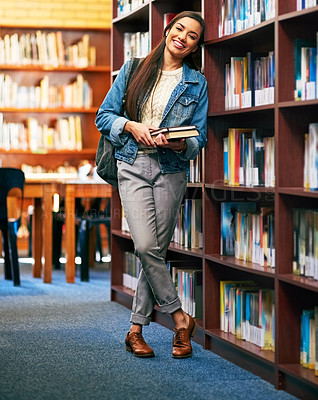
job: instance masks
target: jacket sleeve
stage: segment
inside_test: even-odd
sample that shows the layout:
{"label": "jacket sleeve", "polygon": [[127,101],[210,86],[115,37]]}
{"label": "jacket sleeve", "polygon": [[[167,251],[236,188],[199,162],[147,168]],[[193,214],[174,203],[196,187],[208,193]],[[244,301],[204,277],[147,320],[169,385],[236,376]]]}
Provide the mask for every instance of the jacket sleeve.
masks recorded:
{"label": "jacket sleeve", "polygon": [[184,160],[195,159],[201,149],[206,146],[207,140],[207,122],[208,102],[207,87],[207,83],[206,79],[202,75],[202,89],[200,93],[199,100],[190,125],[196,125],[199,132],[199,136],[191,138],[186,138],[187,148],[184,153],[178,154],[179,157]]}
{"label": "jacket sleeve", "polygon": [[127,75],[129,67],[129,62],[126,62],[121,68],[116,78],[97,112],[95,123],[98,130],[110,140],[114,146],[121,146],[127,142],[130,133],[123,133],[125,124],[130,120],[122,115],[122,109],[123,99],[125,92]]}

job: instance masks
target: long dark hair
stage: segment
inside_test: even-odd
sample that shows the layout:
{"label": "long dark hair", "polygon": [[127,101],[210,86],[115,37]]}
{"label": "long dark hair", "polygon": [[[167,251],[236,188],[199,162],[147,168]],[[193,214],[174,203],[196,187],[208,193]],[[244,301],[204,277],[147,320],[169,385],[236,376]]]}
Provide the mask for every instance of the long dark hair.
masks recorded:
{"label": "long dark hair", "polygon": [[165,28],[162,39],[157,45],[138,66],[131,79],[126,94],[125,109],[130,119],[137,121],[138,119],[138,113],[140,105],[140,102],[144,97],[147,91],[152,89],[157,79],[159,71],[162,70],[164,59],[164,51],[166,44],[166,35],[168,30],[179,20],[186,17],[194,19],[200,23],[202,30],[198,43],[197,42],[198,47],[196,51],[188,55],[184,58],[184,62],[188,64],[191,68],[198,69],[195,60],[196,54],[204,40],[205,24],[203,19],[199,13],[192,11],[185,11],[176,15]]}

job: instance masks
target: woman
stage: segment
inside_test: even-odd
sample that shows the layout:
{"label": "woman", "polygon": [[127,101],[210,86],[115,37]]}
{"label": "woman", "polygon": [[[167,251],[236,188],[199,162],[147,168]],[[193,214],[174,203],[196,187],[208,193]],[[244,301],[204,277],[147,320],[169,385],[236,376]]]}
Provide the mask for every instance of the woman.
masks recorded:
{"label": "woman", "polygon": [[[118,170],[119,192],[134,244],[136,254],[140,259],[142,266],[133,302],[131,318],[131,326],[125,341],[127,350],[139,357],[153,357],[154,353],[144,340],[142,334],[142,327],[150,323],[154,304],[158,304],[162,312],[171,314],[175,325],[172,354],[173,358],[184,358],[192,355],[191,339],[196,328],[194,319],[184,312],[165,262],[166,253],[173,234],[182,201],[186,191],[189,160],[194,159],[206,143],[207,107],[207,83],[202,74],[196,70],[193,58],[203,41],[205,24],[199,13],[185,11],[177,15],[165,28],[163,38],[157,46],[138,66],[129,83],[122,113],[122,106],[130,62],[124,64],[100,108],[96,118],[96,125],[100,132],[110,138],[115,148]],[[200,136],[168,142],[163,134],[151,137],[151,131],[160,127],[184,126],[197,125]]]}

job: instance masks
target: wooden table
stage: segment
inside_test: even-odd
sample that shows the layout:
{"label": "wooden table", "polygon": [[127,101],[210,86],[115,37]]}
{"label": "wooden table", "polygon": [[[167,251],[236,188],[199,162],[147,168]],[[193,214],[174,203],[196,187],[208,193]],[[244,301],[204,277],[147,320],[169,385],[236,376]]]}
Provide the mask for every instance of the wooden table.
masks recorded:
{"label": "wooden table", "polygon": [[34,212],[32,224],[32,248],[34,260],[33,273],[33,277],[41,277],[42,265],[42,255],[43,257],[43,283],[52,283],[52,222],[53,200],[54,193],[58,193],[60,196],[65,198],[66,230],[66,262],[65,271],[67,283],[75,283],[75,223],[75,198],[111,198],[111,186],[101,181],[97,181],[93,179],[82,180],[76,179],[45,179],[27,178],[25,183],[24,194],[24,198],[34,198]]}
{"label": "wooden table", "polygon": [[111,186],[103,182],[93,180],[92,178],[85,181],[79,180],[73,180],[61,182],[57,182],[55,189],[60,196],[65,198],[65,213],[66,217],[65,221],[66,243],[66,264],[65,268],[66,280],[67,283],[75,283],[75,275],[76,271],[75,264],[75,258],[76,254],[75,247],[75,199],[78,198],[86,199],[97,198],[111,198]]}
{"label": "wooden table", "polygon": [[30,180],[26,180],[24,188],[24,198],[34,199],[34,212],[32,222],[32,253],[34,258],[33,273],[33,277],[37,278],[41,278],[42,266],[42,255],[43,257],[43,283],[51,283],[52,279],[52,207],[54,191],[54,183],[49,181],[38,181],[35,179]]}

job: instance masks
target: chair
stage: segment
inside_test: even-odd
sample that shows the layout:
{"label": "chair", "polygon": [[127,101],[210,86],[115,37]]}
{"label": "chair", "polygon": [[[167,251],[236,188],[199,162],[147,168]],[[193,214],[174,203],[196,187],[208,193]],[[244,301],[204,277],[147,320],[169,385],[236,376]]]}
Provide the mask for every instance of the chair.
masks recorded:
{"label": "chair", "polygon": [[[12,280],[15,287],[20,285],[20,275],[18,259],[17,242],[17,233],[20,226],[22,205],[23,201],[23,193],[25,178],[23,171],[15,168],[0,168],[0,229],[2,234],[3,250],[5,263],[4,268],[4,273],[5,279]],[[8,210],[8,198],[14,198],[12,197],[20,198],[20,206],[14,208],[14,210],[17,215],[11,216]],[[17,191],[11,189],[19,189],[19,195]]]}
{"label": "chair", "polygon": [[109,198],[106,205],[103,210],[100,208],[101,200],[100,198],[94,200],[94,203],[88,212],[83,214],[80,220],[79,230],[78,235],[78,247],[77,245],[78,254],[81,258],[81,262],[80,273],[81,281],[89,281],[89,254],[90,244],[89,246],[90,232],[92,227],[96,226],[97,230],[96,234],[97,240],[97,247],[100,253],[100,258],[102,258],[102,250],[99,227],[103,223],[107,229],[109,250],[110,248],[110,241],[111,211],[111,201]]}
{"label": "chair", "polygon": [[[52,262],[55,269],[61,269],[60,261],[59,261],[62,254],[62,246],[63,226],[65,223],[65,208],[64,201],[63,199],[59,207],[59,211],[53,213],[53,245],[52,258],[53,256]],[[78,234],[80,219],[84,213],[85,209],[81,203],[81,199],[77,198],[75,200],[75,217],[76,227],[75,225],[76,231],[76,241],[77,243]]]}

